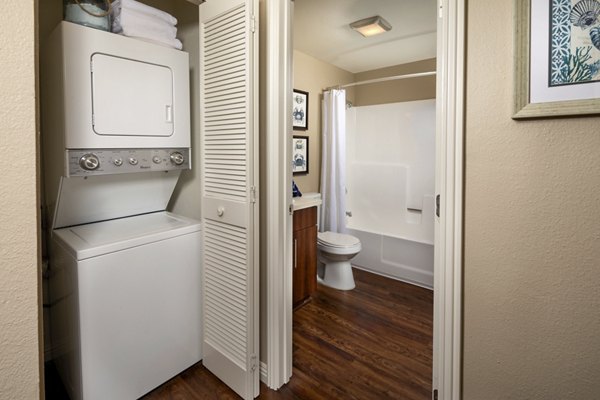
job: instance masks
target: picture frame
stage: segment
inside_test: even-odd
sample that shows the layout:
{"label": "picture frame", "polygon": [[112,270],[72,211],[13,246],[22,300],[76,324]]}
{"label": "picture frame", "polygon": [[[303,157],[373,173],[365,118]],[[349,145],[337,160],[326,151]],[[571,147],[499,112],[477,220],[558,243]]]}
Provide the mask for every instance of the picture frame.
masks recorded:
{"label": "picture frame", "polygon": [[590,2],[568,0],[515,0],[515,91],[513,113],[513,119],[523,119],[591,115],[600,113],[600,10],[590,12],[582,9]]}
{"label": "picture frame", "polygon": [[294,135],[292,141],[293,145],[292,156],[292,169],[293,175],[304,175],[309,173],[309,136],[298,136]]}
{"label": "picture frame", "polygon": [[292,119],[293,123],[292,125],[294,130],[308,130],[309,93],[298,89],[293,89],[292,112]]}

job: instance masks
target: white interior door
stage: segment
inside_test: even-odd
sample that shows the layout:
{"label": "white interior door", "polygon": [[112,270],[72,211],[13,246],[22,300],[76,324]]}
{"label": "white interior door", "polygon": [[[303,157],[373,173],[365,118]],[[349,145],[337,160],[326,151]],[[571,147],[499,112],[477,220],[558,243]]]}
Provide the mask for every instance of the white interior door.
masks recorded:
{"label": "white interior door", "polygon": [[204,224],[204,264],[203,287],[204,321],[203,339],[204,365],[244,399],[251,399],[259,395],[259,344],[258,205],[256,201],[258,174],[258,51],[256,26],[257,0],[208,0],[200,6],[200,71],[202,171],[202,212]]}

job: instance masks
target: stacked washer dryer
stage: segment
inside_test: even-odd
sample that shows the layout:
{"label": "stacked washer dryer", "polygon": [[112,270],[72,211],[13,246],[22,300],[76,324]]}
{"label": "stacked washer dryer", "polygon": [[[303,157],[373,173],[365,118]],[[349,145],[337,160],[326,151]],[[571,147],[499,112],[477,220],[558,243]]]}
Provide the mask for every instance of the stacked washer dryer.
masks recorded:
{"label": "stacked washer dryer", "polygon": [[201,227],[198,222],[165,211],[181,171],[190,168],[189,70],[187,53],[62,21],[53,33],[42,55],[42,132],[46,209],[49,227],[51,326],[53,357],[71,399],[133,399],[141,396],[200,360],[201,347]]}

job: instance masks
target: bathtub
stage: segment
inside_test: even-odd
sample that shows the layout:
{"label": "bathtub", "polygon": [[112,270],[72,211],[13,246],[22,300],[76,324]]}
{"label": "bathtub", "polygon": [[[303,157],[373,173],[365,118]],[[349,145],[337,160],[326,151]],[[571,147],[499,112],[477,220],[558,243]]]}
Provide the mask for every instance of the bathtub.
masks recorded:
{"label": "bathtub", "polygon": [[353,267],[427,288],[433,289],[434,245],[371,232],[352,229],[348,229],[348,233],[358,238],[362,245],[362,250],[352,261]]}
{"label": "bathtub", "polygon": [[[406,210],[403,220],[409,229],[404,229],[407,235],[399,235],[386,229],[374,219],[365,219],[361,221],[360,214],[355,211],[349,213],[353,216],[346,218],[347,232],[361,240],[362,250],[352,261],[352,265],[357,268],[388,277],[431,289],[433,288],[434,249],[433,240],[433,226],[434,200],[433,196],[426,196],[422,213]],[[394,222],[392,216],[388,215],[388,222]],[[398,224],[397,219],[393,226]]]}
{"label": "bathtub", "polygon": [[361,240],[362,250],[351,262],[358,268],[428,288],[433,288],[434,239],[435,133],[435,100],[418,101],[358,107],[346,111],[346,208],[348,216],[346,220],[347,231]]}

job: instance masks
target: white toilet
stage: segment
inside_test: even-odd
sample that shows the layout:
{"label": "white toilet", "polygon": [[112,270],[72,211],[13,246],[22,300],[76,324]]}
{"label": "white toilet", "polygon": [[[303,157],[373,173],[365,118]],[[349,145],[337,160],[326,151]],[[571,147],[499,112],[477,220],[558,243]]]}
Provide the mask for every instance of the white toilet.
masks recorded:
{"label": "white toilet", "polygon": [[358,254],[361,250],[361,241],[354,236],[332,232],[320,232],[318,235],[317,245],[318,249],[318,259],[320,263],[318,271],[318,281],[324,285],[341,290],[352,290],[355,286],[350,260]]}

